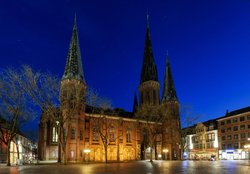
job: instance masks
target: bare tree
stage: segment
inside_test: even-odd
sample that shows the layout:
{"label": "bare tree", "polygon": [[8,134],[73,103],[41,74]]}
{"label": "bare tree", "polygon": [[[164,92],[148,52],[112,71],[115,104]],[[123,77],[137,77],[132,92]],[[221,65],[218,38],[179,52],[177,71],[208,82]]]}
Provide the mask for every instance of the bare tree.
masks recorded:
{"label": "bare tree", "polygon": [[184,127],[181,131],[181,144],[182,154],[183,156],[184,152],[188,152],[190,148],[189,145],[189,143],[187,141],[187,135],[194,134],[195,130],[194,124],[196,124],[198,120],[202,117],[200,114],[194,114],[192,110],[192,107],[187,105],[183,105],[181,108],[181,114],[183,117],[183,123],[182,127]]}
{"label": "bare tree", "polygon": [[118,140],[121,135],[119,135],[119,126],[121,122],[121,120],[117,120],[113,121],[113,119],[109,117],[114,116],[112,117],[116,116],[116,113],[114,109],[112,109],[111,102],[107,99],[100,97],[97,91],[92,90],[94,89],[89,89],[87,93],[87,102],[89,109],[89,113],[93,122],[94,122],[93,133],[97,133],[98,134],[95,136],[100,136],[103,145],[105,156],[105,161],[107,164],[108,160],[108,146],[112,144],[117,143],[119,146]]}
{"label": "bare tree", "polygon": [[70,127],[69,121],[72,119],[77,118],[85,111],[85,86],[80,83],[76,83],[76,81],[72,80],[71,81],[67,81],[67,83],[62,84],[61,89],[61,93],[60,97],[61,105],[60,110],[61,108],[61,114],[58,121],[59,125],[59,142],[60,148],[62,151],[62,159],[64,160],[64,164],[67,164],[67,148],[68,144],[67,141],[69,137],[69,133]]}
{"label": "bare tree", "polygon": [[155,149],[156,155],[157,158],[157,139],[160,135],[162,132],[162,125],[168,118],[169,115],[163,107],[162,105],[156,106],[144,105],[139,108],[137,113],[136,114],[136,118],[145,122],[145,131],[147,131],[147,142],[144,142],[144,144],[148,147],[150,147],[150,160],[152,163],[153,159],[153,149]]}
{"label": "bare tree", "polygon": [[33,110],[32,109],[32,103],[30,103],[26,94],[22,89],[23,89],[19,82],[19,80],[21,77],[21,71],[12,68],[8,68],[6,69],[2,69],[0,72],[0,114],[3,118],[2,122],[0,125],[0,132],[1,130],[0,137],[1,141],[7,146],[7,165],[10,166],[10,145],[11,141],[14,141],[14,137],[15,137],[20,127],[28,121],[33,119],[35,115]]}

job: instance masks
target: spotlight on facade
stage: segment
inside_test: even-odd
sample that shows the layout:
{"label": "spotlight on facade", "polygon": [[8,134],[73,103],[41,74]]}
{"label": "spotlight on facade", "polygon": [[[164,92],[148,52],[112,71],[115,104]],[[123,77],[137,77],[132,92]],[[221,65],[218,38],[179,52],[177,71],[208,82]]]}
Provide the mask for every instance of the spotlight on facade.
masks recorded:
{"label": "spotlight on facade", "polygon": [[91,150],[89,149],[84,149],[84,153],[88,154],[88,152],[89,154]]}

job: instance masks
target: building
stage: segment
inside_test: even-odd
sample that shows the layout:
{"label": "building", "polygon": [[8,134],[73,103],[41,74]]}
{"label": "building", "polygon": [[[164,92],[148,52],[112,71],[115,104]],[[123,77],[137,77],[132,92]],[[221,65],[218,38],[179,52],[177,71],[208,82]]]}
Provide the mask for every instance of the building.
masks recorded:
{"label": "building", "polygon": [[[10,143],[10,163],[13,164],[18,164],[27,163],[31,162],[34,158],[34,154],[32,152],[33,147],[34,149],[34,145],[31,140],[30,140],[19,131],[18,131],[15,136],[13,140]],[[2,139],[1,137],[0,140],[0,163],[6,163],[7,161],[7,146]],[[0,118],[0,124],[4,125],[2,126],[0,126],[1,131],[0,132],[0,136],[2,137],[6,136],[6,130],[4,124],[6,124],[6,122],[4,119]]]}
{"label": "building", "polygon": [[249,159],[250,157],[249,153],[250,143],[250,107],[246,107],[246,108],[239,109],[231,112],[227,112],[225,116],[218,119],[218,127],[219,149],[219,158],[222,159],[229,159],[227,160],[236,159]]}
{"label": "building", "polygon": [[[64,73],[61,82],[61,91],[60,98],[61,104],[59,113],[59,120],[54,119],[46,119],[46,114],[42,115],[39,127],[39,132],[38,153],[40,160],[63,159],[70,162],[97,161],[103,161],[107,158],[108,161],[123,161],[149,159],[151,151],[153,155],[153,159],[158,159],[181,160],[181,145],[179,109],[179,105],[172,77],[168,55],[164,80],[164,86],[162,98],[160,100],[160,86],[157,69],[154,59],[148,20],[147,22],[143,61],[139,89],[139,105],[135,94],[134,101],[133,113],[127,112],[113,112],[113,110],[105,110],[91,106],[87,106],[85,103],[86,90],[87,86],[82,67],[82,63],[76,20],[75,21]],[[142,110],[149,107],[153,109],[160,108],[163,114],[168,115],[167,119],[161,120],[160,122],[156,121],[157,116],[150,120],[139,119],[135,116]],[[63,143],[58,144],[60,138]],[[62,124],[62,120],[68,120]],[[77,102],[72,104],[73,99]],[[58,131],[59,125],[62,125]]]}
{"label": "building", "polygon": [[198,160],[202,159],[203,160],[207,160],[213,158],[218,159],[218,135],[217,124],[216,120],[211,120],[201,123],[199,123],[191,127],[186,128],[182,130],[183,137],[185,145],[184,152],[184,158],[194,160]]}

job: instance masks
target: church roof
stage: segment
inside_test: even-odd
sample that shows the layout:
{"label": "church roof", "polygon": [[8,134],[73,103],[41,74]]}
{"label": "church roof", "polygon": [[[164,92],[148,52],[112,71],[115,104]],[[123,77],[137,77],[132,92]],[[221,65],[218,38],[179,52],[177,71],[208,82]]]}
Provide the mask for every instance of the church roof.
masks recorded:
{"label": "church roof", "polygon": [[164,77],[164,84],[163,89],[162,102],[167,101],[178,101],[178,98],[177,97],[175,88],[173,79],[170,66],[168,54],[167,53],[166,66]]}
{"label": "church roof", "polygon": [[75,17],[73,30],[71,39],[68,53],[66,63],[65,70],[63,75],[62,80],[67,79],[74,79],[79,80],[85,82],[83,70],[82,66],[82,62],[80,49],[78,36],[76,20],[76,17]]}
{"label": "church roof", "polygon": [[145,41],[144,50],[144,55],[142,68],[141,75],[140,84],[142,84],[144,82],[152,80],[154,81],[158,81],[158,76],[156,64],[155,65],[154,59],[152,45],[150,35],[150,31],[149,26],[148,15],[147,17],[147,25]]}

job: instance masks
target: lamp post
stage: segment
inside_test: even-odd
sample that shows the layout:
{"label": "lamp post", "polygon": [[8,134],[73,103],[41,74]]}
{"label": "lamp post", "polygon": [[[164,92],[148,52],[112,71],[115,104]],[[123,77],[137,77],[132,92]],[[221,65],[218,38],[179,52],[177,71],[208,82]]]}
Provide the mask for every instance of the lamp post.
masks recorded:
{"label": "lamp post", "polygon": [[165,160],[167,160],[167,157],[168,149],[163,149],[164,157]]}
{"label": "lamp post", "polygon": [[89,160],[89,154],[91,150],[87,148],[88,149],[84,149],[84,152],[86,156],[85,160],[86,160],[87,163]]}

